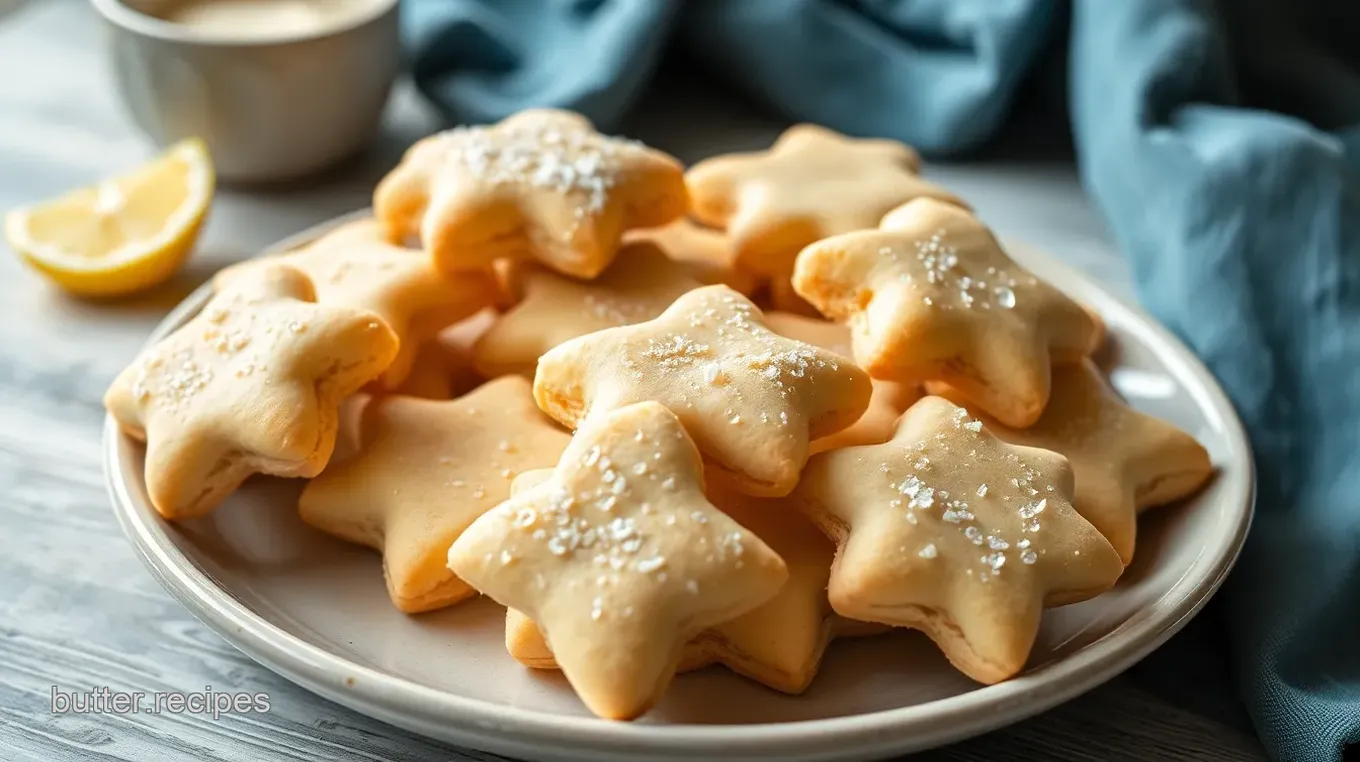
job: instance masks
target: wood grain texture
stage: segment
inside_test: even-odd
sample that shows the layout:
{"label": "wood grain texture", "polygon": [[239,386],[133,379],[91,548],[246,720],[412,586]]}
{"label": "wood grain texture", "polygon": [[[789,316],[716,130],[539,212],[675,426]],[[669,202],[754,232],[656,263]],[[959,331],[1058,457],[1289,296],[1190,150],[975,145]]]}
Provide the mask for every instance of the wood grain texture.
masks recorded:
{"label": "wood grain texture", "polygon": [[[103,390],[166,310],[211,272],[301,228],[366,204],[372,184],[410,142],[436,126],[407,88],[395,97],[383,137],[368,155],[302,186],[221,193],[201,246],[189,267],[171,283],[132,303],[100,305],[72,301],[49,289],[5,251],[0,264],[0,758],[17,761],[190,759],[199,760],[494,760],[498,757],[428,741],[319,699],[250,661],[202,625],[157,585],[119,532],[107,502],[99,458]],[[130,127],[117,101],[101,44],[99,22],[82,0],[0,1],[0,210],[49,196],[134,164],[154,152]],[[1029,722],[920,757],[931,760],[1260,760],[1258,743],[1234,724],[1231,706],[1219,720],[1212,707],[1188,711],[1142,689],[1146,682],[1126,676]],[[969,196],[996,227],[1047,246],[1108,281],[1127,285],[1125,272],[1067,165],[1013,163],[934,170],[933,176]],[[681,84],[663,99],[650,100],[626,129],[689,160],[714,152],[765,145],[780,124],[712,96],[702,85]],[[56,715],[50,711],[51,690],[78,691],[101,685],[124,691],[198,691],[209,685],[217,691],[269,693],[271,712],[210,718],[188,714]]]}

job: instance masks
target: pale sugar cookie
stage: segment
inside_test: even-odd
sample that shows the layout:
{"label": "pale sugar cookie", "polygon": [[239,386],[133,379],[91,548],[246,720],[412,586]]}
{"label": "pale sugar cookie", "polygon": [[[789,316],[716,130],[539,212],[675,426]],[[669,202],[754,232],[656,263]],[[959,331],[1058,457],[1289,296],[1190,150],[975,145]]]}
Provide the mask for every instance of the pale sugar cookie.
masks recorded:
{"label": "pale sugar cookie", "polygon": [[513,375],[486,384],[454,401],[436,401],[396,395],[370,400],[362,410],[359,451],[342,463],[334,464],[307,485],[298,504],[303,521],[325,532],[381,551],[389,595],[398,609],[411,614],[443,607],[474,595],[475,591],[447,568],[447,548],[476,518],[509,497],[513,478],[524,471],[554,465],[571,438],[534,407],[528,380]]}
{"label": "pale sugar cookie", "polygon": [[721,476],[742,492],[760,496],[782,496],[792,489],[807,457],[809,441],[845,429],[863,414],[872,391],[867,375],[840,355],[778,335],[765,325],[762,313],[748,299],[722,285],[690,290],[653,321],[593,333],[560,345],[540,358],[534,388],[539,407],[570,428],[588,417],[645,400],[659,401],[677,414],[710,463],[709,476]]}
{"label": "pale sugar cookie", "polygon": [[817,309],[794,290],[791,282],[792,272],[786,272],[772,278],[768,284],[768,300],[772,309],[802,317],[821,319],[823,317]]}
{"label": "pale sugar cookie", "polygon": [[[1128,407],[1102,377],[1094,364],[1088,361],[1053,368],[1051,400],[1039,420],[1025,430],[1012,429],[984,418],[989,429],[1004,441],[1058,452],[1069,459],[1075,478],[1074,508],[1109,540],[1126,565],[1132,561],[1135,545],[1137,515],[1141,509],[1173,502],[1194,492],[1212,475],[1213,467],[1207,452],[1193,437],[1173,426]],[[947,387],[931,390],[964,403],[963,397]]]}
{"label": "pale sugar cookie", "polygon": [[755,276],[737,267],[735,261],[735,252],[726,234],[721,231],[699,225],[686,217],[661,227],[631,231],[623,237],[625,242],[647,242],[656,245],[671,259],[687,266],[691,271],[691,275],[705,285],[724,284],[749,297],[757,286]]}
{"label": "pale sugar cookie", "polygon": [[[853,425],[834,434],[812,441],[810,452],[815,453],[850,446],[882,443],[891,438],[900,415],[922,397],[921,390],[917,385],[892,381],[872,380],[872,392],[868,408]],[[823,348],[848,358],[852,355],[850,330],[842,325],[780,312],[768,312],[765,316],[768,327],[781,335]]]}
{"label": "pale sugar cookie", "polygon": [[358,454],[362,446],[361,429],[364,411],[369,403],[374,399],[374,395],[366,392],[358,392],[343,399],[339,404],[336,441],[330,458],[324,468],[335,468]]}
{"label": "pale sugar cookie", "polygon": [[493,126],[460,127],[421,140],[408,150],[400,164],[379,183],[374,195],[375,213],[394,242],[417,236],[442,271],[482,270],[497,259],[532,257],[565,274],[589,279],[603,271],[615,255],[624,230],[663,225],[684,214],[688,203],[681,164],[673,158],[637,142],[600,135],[585,117],[566,111],[535,109],[518,113]]}
{"label": "pale sugar cookie", "polygon": [[376,313],[347,306],[315,304],[312,284],[299,270],[283,265],[273,264],[244,273],[221,291],[193,319],[146,351],[119,375],[105,395],[104,403],[125,434],[146,442],[145,483],[151,502],[162,516],[171,519],[192,518],[207,513],[253,473],[290,477],[314,477],[326,464],[335,446],[340,401],[382,373],[398,352],[398,338]]}
{"label": "pale sugar cookie", "polygon": [[[536,669],[555,670],[559,667],[539,628],[528,616],[513,608],[508,608],[506,612],[506,643],[509,654],[523,665]],[[684,645],[676,670],[677,674],[700,669],[713,663],[715,657],[701,646],[697,636]],[[538,486],[552,477],[552,469],[542,469],[524,473],[516,478],[512,486],[512,494],[517,495]]]}
{"label": "pale sugar cookie", "polygon": [[[510,607],[506,612],[506,644],[508,653],[518,662],[533,669],[556,670],[560,668],[540,629],[528,616]],[[704,646],[700,639],[706,632],[685,643],[675,669],[676,674],[691,672],[715,664],[716,658]]]}
{"label": "pale sugar cookie", "polygon": [[660,315],[677,297],[701,285],[686,267],[667,258],[656,246],[644,242],[626,246],[611,266],[591,282],[564,276],[532,262],[515,262],[507,271],[506,282],[519,302],[496,321],[474,346],[474,366],[489,378],[515,372],[532,377],[540,355],[570,339],[604,329],[646,321]]}
{"label": "pale sugar cookie", "polygon": [[[447,400],[469,393],[486,381],[472,367],[472,344],[495,321],[496,313],[488,308],[442,331],[437,337],[420,348],[413,365],[405,380],[391,393],[432,400]],[[362,446],[363,411],[374,395],[360,392],[342,401],[335,449],[327,468],[332,468],[357,454]]]}
{"label": "pale sugar cookie", "polygon": [[845,234],[814,243],[799,255],[793,282],[796,290],[831,319],[848,321],[852,329],[855,360],[875,378],[906,381],[939,380],[949,383],[991,415],[1010,426],[1025,427],[1038,419],[1048,399],[1052,362],[1074,362],[1092,351],[1101,337],[1100,325],[1081,306],[1012,261],[982,222],[964,209],[930,199],[908,202],[884,218],[881,229]]}
{"label": "pale sugar cookie", "polygon": [[633,719],[650,708],[665,690],[677,668],[684,644],[710,626],[739,616],[774,597],[789,576],[784,564],[760,539],[712,506],[704,496],[700,454],[674,414],[657,403],[643,402],[593,418],[576,433],[549,479],[514,496],[476,521],[449,549],[448,562],[455,573],[489,596],[537,622],[570,683],[590,710],[607,719]]}
{"label": "pale sugar cookie", "polygon": [[471,391],[487,379],[475,370],[473,359],[473,345],[494,323],[498,317],[494,310],[484,309],[476,314],[442,331],[432,340],[420,347],[411,370],[402,384],[392,391],[399,394],[438,400],[447,400]]}
{"label": "pale sugar cookie", "polygon": [[[744,527],[753,532],[784,560],[790,577],[774,598],[738,617],[705,630],[685,645],[677,672],[685,672],[718,663],[773,689],[792,694],[802,693],[813,680],[828,642],[839,635],[868,634],[879,630],[866,631],[832,612],[825,592],[834,548],[822,534],[777,499],[759,499],[711,486],[707,494],[713,504]],[[536,625],[519,611],[509,609],[506,621],[506,643],[511,656],[527,666],[540,669],[557,669],[557,664]],[[516,480],[515,492],[546,477],[533,471]]]}
{"label": "pale sugar cookie", "polygon": [[381,386],[390,390],[400,385],[410,371],[420,347],[435,337],[442,329],[474,313],[490,303],[495,292],[494,280],[482,273],[462,273],[445,277],[433,268],[426,253],[386,243],[376,222],[369,219],[344,225],[302,249],[275,257],[249,261],[223,270],[214,277],[214,285],[220,290],[243,272],[280,263],[297,268],[312,280],[318,303],[368,309],[378,314],[397,334],[400,344],[398,355],[380,378]]}
{"label": "pale sugar cookie", "polygon": [[1112,587],[1124,568],[1111,544],[1071,507],[1072,474],[1065,458],[1049,451],[1005,444],[962,409],[938,397],[925,397],[904,415],[894,438],[885,444],[843,449],[812,456],[793,498],[839,547],[827,590],[835,612],[850,618],[918,629],[932,638],[956,667],[980,683],[995,683],[1017,674],[1024,666],[1038,631],[1042,608],[1088,599]]}
{"label": "pale sugar cookie", "polygon": [[403,382],[391,393],[431,400],[448,400],[454,396],[452,389],[454,371],[450,364],[457,361],[446,352],[446,348],[436,341],[426,342],[417,353],[410,370]]}
{"label": "pale sugar cookie", "polygon": [[706,225],[726,230],[735,248],[739,266],[765,277],[785,276],[792,270],[795,256],[803,247],[827,236],[875,227],[886,212],[914,198],[929,197],[966,207],[960,198],[919,178],[919,157],[913,149],[897,141],[878,139],[853,139],[815,125],[803,124],[789,128],[768,151],[724,155],[702,161],[690,169],[685,177],[692,195],[694,216]]}

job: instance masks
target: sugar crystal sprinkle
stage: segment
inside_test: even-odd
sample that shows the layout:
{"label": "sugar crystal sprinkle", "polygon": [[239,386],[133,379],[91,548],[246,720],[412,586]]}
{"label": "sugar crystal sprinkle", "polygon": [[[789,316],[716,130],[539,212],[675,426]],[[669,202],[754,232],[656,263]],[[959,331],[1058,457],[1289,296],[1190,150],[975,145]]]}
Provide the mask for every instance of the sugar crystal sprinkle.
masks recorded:
{"label": "sugar crystal sprinkle", "polygon": [[[939,309],[950,310],[957,308],[989,310],[994,306],[1003,309],[1013,309],[1016,304],[1015,287],[1022,283],[1011,274],[992,266],[985,268],[985,278],[977,271],[970,274],[968,265],[960,259],[957,247],[947,241],[945,230],[938,230],[927,239],[915,241],[915,257],[904,260],[916,266],[911,272],[903,272],[900,277],[905,282],[915,282],[919,279],[934,287],[930,293],[952,294],[957,298],[938,301],[931,295],[922,295],[922,302],[928,306],[939,305]],[[893,248],[885,246],[878,250],[879,255],[896,262],[903,262],[904,256]],[[1024,282],[1030,286],[1034,283],[1034,278],[1026,278]]]}
{"label": "sugar crystal sprinkle", "polygon": [[596,215],[604,209],[609,191],[616,185],[626,158],[643,150],[641,143],[600,135],[582,124],[555,122],[521,123],[507,125],[460,127],[442,133],[438,143],[444,149],[446,161],[493,185],[515,185],[554,192],[580,200],[574,215],[579,218]]}
{"label": "sugar crystal sprinkle", "polygon": [[1019,514],[1022,519],[1032,519],[1045,510],[1047,502],[1047,499],[1042,499],[1035,503],[1022,506],[1019,511]]}
{"label": "sugar crystal sprinkle", "polygon": [[714,362],[704,366],[704,382],[710,385],[715,385],[721,382],[724,378],[724,373],[720,363]]}
{"label": "sugar crystal sprinkle", "polygon": [[649,339],[647,348],[643,353],[647,358],[656,360],[665,369],[672,370],[692,364],[699,358],[711,355],[711,348],[706,344],[694,341],[685,336],[674,334],[667,339],[661,340]]}
{"label": "sugar crystal sprinkle", "polygon": [[[962,447],[941,432],[902,449],[905,461],[883,461],[877,471],[884,475],[887,507],[911,525],[922,524],[937,532],[952,527],[981,552],[962,570],[982,584],[1001,580],[1006,565],[1034,565],[1043,554],[1040,518],[1051,506],[1045,492],[1057,493],[1053,485],[1044,483],[1042,475],[1015,452],[1003,448],[995,457],[994,463],[1008,471],[999,481],[957,485],[957,489],[947,489],[935,479],[947,480],[954,476],[950,455],[966,455],[972,460],[983,456],[985,440],[965,441]],[[970,430],[976,422],[964,408],[955,407],[951,416],[955,429]],[[919,545],[916,551],[923,559],[939,552],[940,535],[934,536],[929,548]],[[937,505],[941,511],[938,515],[926,512]],[[968,504],[977,499],[977,512]],[[932,522],[932,515],[939,517],[939,523]],[[900,549],[909,553],[910,544]]]}
{"label": "sugar crystal sprinkle", "polygon": [[636,568],[639,572],[645,573],[649,573],[660,570],[665,564],[665,557],[655,556],[654,557],[642,560],[637,563]]}

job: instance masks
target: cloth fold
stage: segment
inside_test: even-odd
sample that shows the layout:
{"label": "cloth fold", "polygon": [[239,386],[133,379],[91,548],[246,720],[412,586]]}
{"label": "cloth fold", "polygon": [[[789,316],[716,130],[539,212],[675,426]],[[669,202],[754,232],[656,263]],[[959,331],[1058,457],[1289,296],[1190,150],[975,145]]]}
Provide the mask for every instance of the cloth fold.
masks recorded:
{"label": "cloth fold", "polygon": [[407,0],[403,7],[403,32],[415,84],[452,123],[482,123],[495,121],[529,106],[566,108],[579,111],[607,130],[640,95],[659,59],[682,0],[644,0],[640,2],[585,0],[474,2],[467,0]]}
{"label": "cloth fold", "polygon": [[670,44],[786,118],[819,122],[851,134],[895,137],[936,156],[966,152],[1004,131],[1008,112],[1047,46],[1067,46],[1071,127],[1082,177],[1131,263],[1143,302],[1202,357],[1229,393],[1251,435],[1258,466],[1257,519],[1241,559],[1215,606],[1235,669],[1238,690],[1269,753],[1280,760],[1340,760],[1344,747],[1360,741],[1360,537],[1360,45],[1360,4],[1319,0],[798,0],[405,0],[407,40],[417,85],[454,122],[487,122],[528,106],[576,108],[607,128],[635,103]]}
{"label": "cloth fold", "polygon": [[1055,0],[1006,0],[987,2],[865,0],[859,3],[837,3],[820,0],[733,2],[726,0],[699,0],[688,7],[681,25],[687,53],[789,118],[826,124],[852,135],[896,137],[931,155],[952,154],[974,147],[993,134],[1000,125],[1022,79],[1041,50],[1059,9]]}
{"label": "cloth fold", "polygon": [[[1258,513],[1247,545],[1221,600],[1241,692],[1264,744],[1276,759],[1339,760],[1344,745],[1360,743],[1360,655],[1350,645],[1360,640],[1360,283],[1360,187],[1354,143],[1287,114],[1248,108],[1243,97],[1261,82],[1243,79],[1252,69],[1230,54],[1233,42],[1264,34],[1255,24],[1269,19],[1283,38],[1303,38],[1289,15],[1266,3],[1242,3],[1219,22],[1186,0],[1147,0],[1132,4],[1076,0],[1072,24],[1070,81],[1073,126],[1083,178],[1131,260],[1143,302],[1205,360],[1232,398],[1251,435],[1258,466]],[[1312,94],[1336,119],[1360,102],[1317,98],[1326,84],[1317,82]],[[1360,84],[1360,69],[1330,83],[1344,92]],[[1305,85],[1304,71],[1276,70]]]}

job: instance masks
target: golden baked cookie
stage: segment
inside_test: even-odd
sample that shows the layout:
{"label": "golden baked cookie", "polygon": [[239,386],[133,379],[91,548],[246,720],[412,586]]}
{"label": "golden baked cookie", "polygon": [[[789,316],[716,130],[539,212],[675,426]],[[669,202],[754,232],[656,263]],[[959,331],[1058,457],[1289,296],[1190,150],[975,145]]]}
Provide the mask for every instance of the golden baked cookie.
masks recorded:
{"label": "golden baked cookie", "polygon": [[363,447],[361,428],[366,407],[376,396],[367,392],[359,392],[342,399],[338,407],[338,416],[336,440],[330,457],[324,468],[328,469],[335,468],[357,455]]}
{"label": "golden baked cookie", "polygon": [[765,543],[712,506],[704,496],[700,454],[675,415],[657,403],[643,402],[600,415],[582,424],[550,478],[518,494],[478,519],[449,549],[448,562],[454,572],[487,595],[537,622],[570,683],[590,710],[603,718],[632,719],[647,711],[664,692],[677,668],[683,645],[706,628],[741,615],[774,597],[789,576],[783,562]]}
{"label": "golden baked cookie", "polygon": [[399,394],[437,400],[446,400],[468,393],[487,380],[475,370],[473,359],[473,345],[499,318],[493,309],[485,309],[440,332],[436,337],[419,348],[415,361],[405,380],[393,392]]}
{"label": "golden baked cookie", "polygon": [[103,401],[125,434],[146,442],[145,481],[150,500],[159,513],[170,520],[205,515],[253,473],[290,477],[314,477],[326,464],[334,450],[340,401],[384,372],[398,352],[398,338],[376,313],[347,306],[317,304],[312,284],[300,271],[280,263],[246,272],[222,289],[193,319],[146,351],[115,379]]}
{"label": "golden baked cookie", "polygon": [[[505,629],[507,651],[515,660],[527,667],[543,670],[560,670],[559,666],[541,630],[528,616],[513,608],[508,608],[506,612]],[[703,645],[701,638],[708,630],[683,645],[675,670],[675,675],[690,672],[712,665],[716,662],[715,656]]]}
{"label": "golden baked cookie", "polygon": [[[717,662],[770,688],[794,695],[803,692],[814,678],[827,645],[836,635],[869,634],[832,612],[825,592],[835,548],[821,533],[777,499],[754,498],[710,485],[707,496],[714,505],[760,538],[785,561],[790,577],[775,597],[743,615],[707,629],[685,644],[677,671],[685,673]],[[525,665],[540,669],[557,669],[556,661],[536,625],[519,611],[509,609],[506,622],[506,643],[511,656]],[[531,471],[515,481],[516,492],[547,477]]]}
{"label": "golden baked cookie", "polygon": [[583,278],[594,278],[610,264],[626,229],[661,226],[685,214],[688,201],[681,164],[672,157],[636,142],[600,135],[584,117],[564,110],[534,109],[518,113],[492,126],[459,127],[421,140],[409,149],[399,165],[380,182],[374,193],[374,210],[392,241],[418,237],[439,268],[448,272],[483,269],[499,258],[536,258],[559,272]]}
{"label": "golden baked cookie", "polygon": [[724,284],[749,297],[757,287],[756,276],[736,267],[735,252],[726,234],[721,231],[699,225],[687,217],[683,217],[665,226],[631,231],[624,236],[625,243],[646,242],[656,245],[671,259],[690,268],[692,276],[705,285]]}
{"label": "golden baked cookie", "polygon": [[669,259],[655,246],[646,242],[626,245],[615,262],[595,280],[583,281],[560,274],[532,262],[517,262],[507,271],[507,283],[519,302],[496,321],[474,346],[474,366],[489,378],[516,372],[532,378],[540,355],[566,341],[599,330],[651,320],[662,313],[677,297],[701,285],[685,266]]}
{"label": "golden baked cookie", "polygon": [[932,197],[967,208],[965,201],[919,177],[919,156],[910,146],[891,140],[850,138],[816,125],[802,124],[787,129],[769,150],[719,156],[697,163],[685,176],[692,195],[693,215],[704,224],[728,231],[740,267],[766,277],[786,276],[792,270],[795,257],[803,247],[828,236],[875,227],[885,212],[915,198]]}
{"label": "golden baked cookie", "polygon": [[1100,328],[1087,311],[1056,289],[1014,263],[979,219],[961,208],[930,199],[908,202],[884,218],[881,229],[845,234],[814,243],[799,255],[793,283],[797,291],[831,319],[848,321],[852,329],[855,360],[875,378],[904,381],[941,380],[950,384],[993,417],[1011,426],[1026,427],[1038,419],[1049,397],[1050,367],[1053,362],[1074,362],[1093,351],[1100,338]]}
{"label": "golden baked cookie", "polygon": [[[1074,508],[1110,541],[1125,565],[1132,561],[1135,547],[1137,516],[1142,509],[1169,503],[1194,493],[1214,472],[1208,452],[1192,436],[1163,421],[1141,413],[1126,405],[1089,360],[1053,368],[1051,400],[1039,420],[1025,430],[1012,429],[984,417],[983,421],[994,434],[1006,442],[1051,450],[1068,457],[1075,479]],[[966,405],[966,400],[953,389],[933,386],[931,391]]]}
{"label": "golden baked cookie", "polygon": [[389,595],[397,608],[410,614],[440,608],[470,597],[477,592],[447,569],[447,550],[454,540],[481,515],[509,497],[513,478],[527,470],[554,465],[571,438],[535,408],[527,379],[511,376],[492,381],[453,401],[436,401],[396,395],[370,400],[362,411],[359,452],[341,463],[333,464],[307,485],[298,503],[302,520],[326,533],[381,551]]}
{"label": "golden baked cookie", "polygon": [[687,292],[653,321],[591,333],[560,345],[540,358],[533,390],[541,408],[564,425],[574,427],[588,417],[646,400],[658,401],[676,413],[709,462],[709,476],[722,478],[747,495],[778,497],[790,492],[807,458],[809,440],[835,433],[857,421],[868,405],[872,385],[864,372],[835,353],[781,336],[767,328],[759,308],[727,286],[715,285]]}
{"label": "golden baked cookie", "polygon": [[771,278],[768,284],[768,300],[772,309],[782,312],[806,318],[824,319],[822,315],[815,307],[796,292],[791,283],[792,271]]}
{"label": "golden baked cookie", "polygon": [[[923,396],[919,385],[874,379],[872,383],[872,392],[867,409],[853,425],[834,434],[816,440],[811,443],[810,452],[815,453],[851,446],[884,443],[893,436],[899,416]],[[852,355],[850,330],[843,325],[781,312],[767,312],[765,316],[768,327],[780,335],[820,347],[848,358]]]}
{"label": "golden baked cookie", "polygon": [[319,304],[363,308],[377,313],[397,335],[400,343],[398,355],[380,378],[381,387],[390,390],[400,385],[410,371],[420,347],[435,337],[441,330],[491,304],[495,281],[483,273],[463,273],[446,277],[433,268],[426,253],[385,242],[380,227],[371,219],[344,225],[302,249],[275,257],[247,261],[223,270],[214,277],[215,287],[220,290],[244,272],[281,263],[297,268],[312,280]]}
{"label": "golden baked cookie", "polygon": [[982,683],[995,683],[1017,674],[1024,666],[1038,632],[1042,608],[1088,599],[1112,587],[1124,567],[1110,543],[1071,507],[1072,474],[1065,458],[1049,451],[1005,444],[962,409],[938,397],[925,397],[904,415],[894,438],[885,444],[843,449],[812,456],[792,499],[838,544],[827,592],[834,611],[848,618],[919,629],[929,636],[960,671]]}

